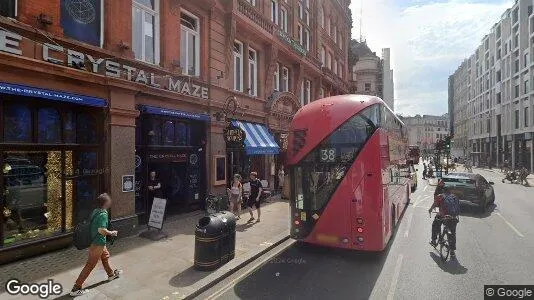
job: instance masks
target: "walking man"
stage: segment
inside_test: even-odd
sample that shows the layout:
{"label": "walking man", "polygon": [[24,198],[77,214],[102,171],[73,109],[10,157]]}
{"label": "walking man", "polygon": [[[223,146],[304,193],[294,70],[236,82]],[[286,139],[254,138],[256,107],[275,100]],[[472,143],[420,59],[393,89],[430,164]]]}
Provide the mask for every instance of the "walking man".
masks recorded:
{"label": "walking man", "polygon": [[122,271],[118,269],[112,269],[109,263],[110,254],[106,246],[107,238],[110,236],[115,237],[119,233],[116,231],[108,231],[108,225],[109,219],[107,210],[110,208],[112,201],[108,194],[105,193],[98,196],[98,208],[94,209],[90,216],[91,221],[90,228],[91,236],[94,238],[88,250],[88,258],[86,264],[79,275],[70,293],[70,296],[74,297],[82,295],[87,292],[82,287],[87,278],[100,260],[108,276],[108,282],[119,277]]}
{"label": "walking man", "polygon": [[247,222],[252,222],[255,220],[253,214],[252,209],[253,205],[256,208],[258,217],[257,218],[257,222],[260,222],[261,215],[260,204],[260,199],[262,192],[262,186],[261,182],[257,177],[257,172],[250,172],[250,182],[249,180],[250,187],[250,194],[247,203],[248,209],[250,214],[250,218]]}

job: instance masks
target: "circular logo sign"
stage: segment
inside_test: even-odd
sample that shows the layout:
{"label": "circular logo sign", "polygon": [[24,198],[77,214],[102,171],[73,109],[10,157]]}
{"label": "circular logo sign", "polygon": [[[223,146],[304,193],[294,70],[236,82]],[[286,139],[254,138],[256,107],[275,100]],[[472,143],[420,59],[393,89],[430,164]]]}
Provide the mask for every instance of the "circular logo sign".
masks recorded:
{"label": "circular logo sign", "polygon": [[138,155],[136,155],[135,158],[135,167],[138,168],[141,166],[141,161],[142,163],[141,157]]}
{"label": "circular logo sign", "polygon": [[196,154],[191,154],[189,158],[189,161],[191,165],[196,165],[198,161],[198,155]]}
{"label": "circular logo sign", "polygon": [[70,16],[77,22],[83,24],[87,24],[91,23],[95,20],[96,16],[96,9],[94,5],[88,0],[67,0],[65,3],[66,9]]}

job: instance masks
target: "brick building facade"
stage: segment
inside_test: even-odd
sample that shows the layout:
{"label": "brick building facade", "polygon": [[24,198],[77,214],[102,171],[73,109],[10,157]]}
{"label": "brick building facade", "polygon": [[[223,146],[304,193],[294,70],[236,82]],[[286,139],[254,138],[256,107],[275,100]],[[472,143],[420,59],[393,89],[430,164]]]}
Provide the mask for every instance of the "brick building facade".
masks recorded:
{"label": "brick building facade", "polygon": [[[170,1],[156,0],[88,0],[76,7],[69,1],[7,0],[0,5],[0,163],[3,167],[0,183],[6,198],[1,204],[0,252],[3,262],[68,245],[73,226],[91,211],[96,194],[110,192],[115,202],[111,215],[115,227],[124,232],[145,221],[152,195],[146,188],[150,172],[155,170],[164,187],[161,194],[168,199],[168,212],[175,213],[203,208],[206,193],[222,193],[232,173],[256,170],[273,187],[278,168],[284,164],[285,139],[290,118],[302,105],[319,98],[348,92],[347,49],[351,26],[347,0],[324,1],[316,0],[227,0]],[[228,149],[224,133],[232,124],[243,124],[248,139],[242,147]],[[261,151],[274,135],[277,145],[271,145],[275,151]]]}

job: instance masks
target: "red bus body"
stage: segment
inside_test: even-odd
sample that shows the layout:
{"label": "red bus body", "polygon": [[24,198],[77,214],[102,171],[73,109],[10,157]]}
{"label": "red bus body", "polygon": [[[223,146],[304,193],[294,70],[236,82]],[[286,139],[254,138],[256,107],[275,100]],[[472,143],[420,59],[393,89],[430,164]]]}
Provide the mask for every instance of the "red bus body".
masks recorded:
{"label": "red bus body", "polygon": [[410,145],[409,148],[408,158],[409,162],[410,162],[415,165],[420,163],[420,150],[419,146],[415,145]]}
{"label": "red bus body", "polygon": [[[409,201],[409,179],[405,172],[407,148],[407,136],[404,125],[378,97],[355,95],[341,95],[317,100],[301,108],[294,117],[291,124],[288,148],[288,162],[290,174],[291,237],[300,241],[332,247],[371,251],[382,251],[386,247],[394,229]],[[355,144],[351,146],[353,139]]]}

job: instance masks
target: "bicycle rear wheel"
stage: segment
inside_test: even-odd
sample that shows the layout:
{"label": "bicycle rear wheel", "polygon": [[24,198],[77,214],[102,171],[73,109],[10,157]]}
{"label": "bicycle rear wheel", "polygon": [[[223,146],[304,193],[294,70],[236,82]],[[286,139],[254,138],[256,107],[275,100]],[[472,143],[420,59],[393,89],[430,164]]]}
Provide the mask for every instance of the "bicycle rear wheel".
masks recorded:
{"label": "bicycle rear wheel", "polygon": [[448,259],[450,252],[450,246],[448,236],[448,234],[444,234],[442,238],[442,240],[440,244],[440,248],[439,250],[442,261],[444,262]]}

